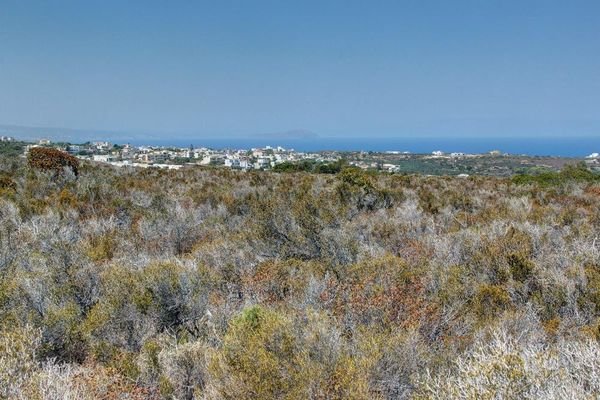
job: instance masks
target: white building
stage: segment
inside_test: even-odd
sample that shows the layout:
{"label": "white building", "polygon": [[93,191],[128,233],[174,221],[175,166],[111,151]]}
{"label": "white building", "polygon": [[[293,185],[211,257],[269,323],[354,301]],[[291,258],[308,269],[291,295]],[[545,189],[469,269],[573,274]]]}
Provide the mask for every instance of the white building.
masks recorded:
{"label": "white building", "polygon": [[116,161],[116,157],[112,155],[93,155],[92,158],[93,161],[101,162],[105,162],[106,163]]}
{"label": "white building", "polygon": [[383,169],[390,172],[398,172],[400,171],[400,167],[394,164],[386,163],[385,162],[382,166]]}
{"label": "white building", "polygon": [[160,168],[161,169],[177,170],[181,169],[183,166],[184,165],[170,164],[155,164],[150,167]]}
{"label": "white building", "polygon": [[203,159],[198,163],[201,165],[212,165],[224,163],[224,161],[225,161],[223,156],[219,154],[211,154],[203,157]]}
{"label": "white building", "polygon": [[266,157],[258,157],[258,158],[255,164],[255,169],[268,168],[270,167],[271,163],[271,162],[270,158]]}
{"label": "white building", "polygon": [[240,168],[240,159],[238,158],[226,158],[224,162],[224,164],[226,167],[233,168]]}
{"label": "white building", "polygon": [[107,150],[113,147],[111,143],[106,141],[95,141],[97,142],[93,142],[92,144],[96,149],[101,150]]}
{"label": "white building", "polygon": [[71,154],[76,154],[81,151],[81,146],[77,145],[70,145],[67,147],[67,151]]}
{"label": "white building", "polygon": [[147,163],[163,163],[168,160],[170,159],[170,155],[168,152],[164,151],[155,151],[157,152],[152,152],[141,154],[139,158],[144,162]]}

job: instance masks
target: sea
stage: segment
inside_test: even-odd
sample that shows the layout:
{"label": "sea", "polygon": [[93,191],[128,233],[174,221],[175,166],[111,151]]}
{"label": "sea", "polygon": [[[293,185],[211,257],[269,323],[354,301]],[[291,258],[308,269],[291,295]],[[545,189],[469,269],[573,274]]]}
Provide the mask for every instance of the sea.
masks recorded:
{"label": "sea", "polygon": [[289,149],[306,152],[329,151],[366,151],[383,152],[387,151],[402,152],[407,152],[415,154],[426,154],[434,151],[472,153],[484,153],[495,150],[505,153],[517,155],[574,157],[578,158],[587,156],[593,153],[600,153],[600,133],[598,136],[540,137],[384,137],[317,137],[313,138],[235,137],[208,138],[204,137],[166,138],[149,138],[136,140],[131,144],[140,145],[171,146],[182,147],[205,147],[217,149],[244,149],[280,146]]}

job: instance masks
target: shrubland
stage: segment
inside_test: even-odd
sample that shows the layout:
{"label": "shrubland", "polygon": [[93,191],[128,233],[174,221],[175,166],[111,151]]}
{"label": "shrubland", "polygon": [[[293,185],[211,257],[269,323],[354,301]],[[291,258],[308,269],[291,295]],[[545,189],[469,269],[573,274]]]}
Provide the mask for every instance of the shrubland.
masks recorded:
{"label": "shrubland", "polygon": [[342,166],[338,171],[273,173],[191,168],[174,171],[151,169],[120,169],[83,163],[74,174],[67,162],[50,168],[16,159],[2,159],[0,169],[0,398],[45,399],[395,399],[596,398],[600,389],[600,184],[580,166],[552,177],[506,178],[481,177],[459,178],[376,174]]}

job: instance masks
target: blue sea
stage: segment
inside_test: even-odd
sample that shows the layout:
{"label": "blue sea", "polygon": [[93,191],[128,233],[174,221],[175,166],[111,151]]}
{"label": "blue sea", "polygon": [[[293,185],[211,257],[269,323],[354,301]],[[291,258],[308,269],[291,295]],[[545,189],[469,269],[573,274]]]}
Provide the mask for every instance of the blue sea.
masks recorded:
{"label": "blue sea", "polygon": [[187,147],[206,147],[218,149],[245,149],[269,146],[281,146],[285,148],[308,152],[332,150],[347,151],[396,151],[423,154],[438,150],[446,152],[483,153],[493,150],[498,150],[504,153],[546,156],[583,157],[595,152],[600,152],[600,135],[596,137],[520,137],[488,137],[484,138],[462,137],[407,137],[385,138],[361,138],[321,137],[308,139],[259,137],[249,138],[235,138],[231,137],[211,138],[195,138],[191,137],[166,139],[153,139],[139,140],[131,144]]}

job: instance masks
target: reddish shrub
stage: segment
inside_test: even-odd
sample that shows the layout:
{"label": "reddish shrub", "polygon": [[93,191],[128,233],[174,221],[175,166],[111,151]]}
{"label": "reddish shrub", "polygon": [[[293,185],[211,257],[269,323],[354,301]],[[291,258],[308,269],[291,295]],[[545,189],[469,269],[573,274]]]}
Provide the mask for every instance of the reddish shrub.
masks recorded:
{"label": "reddish shrub", "polygon": [[600,197],[600,186],[590,186],[584,191],[588,194]]}
{"label": "reddish shrub", "polygon": [[54,171],[57,175],[61,173],[65,167],[69,167],[77,177],[78,174],[79,160],[75,157],[57,149],[41,147],[35,147],[30,149],[28,155],[28,163],[31,168],[47,171]]}

